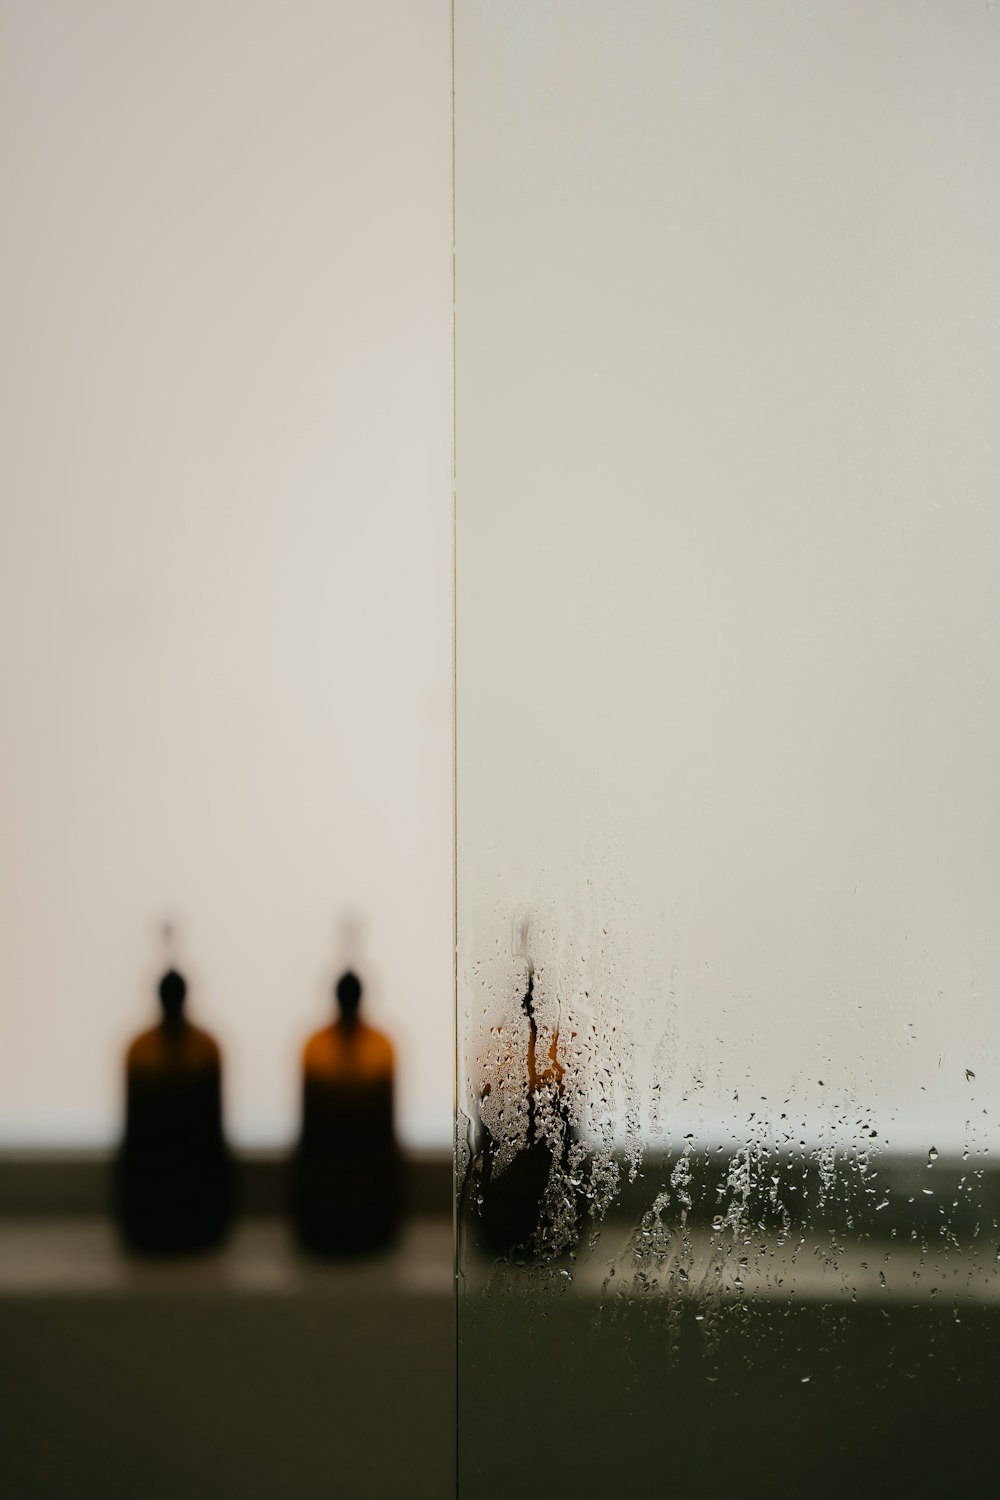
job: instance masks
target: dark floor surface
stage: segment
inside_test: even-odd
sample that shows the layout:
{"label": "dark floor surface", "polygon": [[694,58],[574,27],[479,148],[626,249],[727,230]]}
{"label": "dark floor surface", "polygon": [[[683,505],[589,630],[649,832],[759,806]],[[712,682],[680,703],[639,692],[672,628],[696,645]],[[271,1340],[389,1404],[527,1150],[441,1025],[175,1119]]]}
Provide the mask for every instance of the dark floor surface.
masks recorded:
{"label": "dark floor surface", "polygon": [[454,1319],[450,1277],[450,1228],[446,1223],[414,1250],[344,1268],[301,1261],[278,1231],[252,1231],[241,1244],[201,1264],[132,1263],[114,1252],[101,1225],[7,1233],[0,1268],[0,1497],[4,1500],[449,1500],[454,1494]]}
{"label": "dark floor surface", "polygon": [[[219,1257],[174,1268],[130,1261],[117,1253],[101,1224],[8,1230],[0,1256],[0,1500],[435,1500],[455,1495],[454,1339],[449,1226],[426,1224],[390,1257],[343,1268],[301,1260],[278,1225],[252,1227]],[[1000,1306],[967,1298],[962,1304],[803,1301],[786,1296],[709,1307],[695,1300],[605,1300],[571,1286],[565,1295],[526,1293],[516,1287],[463,1294],[459,1319],[459,1467],[461,1500],[516,1500],[520,1496],[683,1496],[685,1500],[870,1500],[1000,1496]]]}
{"label": "dark floor surface", "polygon": [[728,1310],[708,1336],[696,1319],[699,1304],[691,1302],[679,1319],[666,1321],[663,1309],[634,1303],[608,1316],[570,1297],[547,1303],[487,1297],[467,1303],[459,1316],[460,1470],[462,1500],[497,1500],[521,1494],[592,1496],[677,1496],[693,1500],[878,1500],[1000,1497],[1000,1313],[994,1309],[964,1307],[959,1322],[948,1308],[855,1306],[847,1309],[779,1303]]}

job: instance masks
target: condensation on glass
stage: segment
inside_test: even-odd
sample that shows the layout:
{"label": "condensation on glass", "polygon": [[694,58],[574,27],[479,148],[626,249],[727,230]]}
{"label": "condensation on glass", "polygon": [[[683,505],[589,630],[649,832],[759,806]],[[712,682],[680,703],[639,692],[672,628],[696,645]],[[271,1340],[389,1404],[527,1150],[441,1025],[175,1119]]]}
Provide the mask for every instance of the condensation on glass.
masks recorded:
{"label": "condensation on glass", "polygon": [[1000,439],[1000,7],[957,0],[735,4],[458,0],[455,13],[457,374],[459,1463],[461,1495],[649,1493],[952,1494],[989,1483],[998,1345],[1000,904]]}

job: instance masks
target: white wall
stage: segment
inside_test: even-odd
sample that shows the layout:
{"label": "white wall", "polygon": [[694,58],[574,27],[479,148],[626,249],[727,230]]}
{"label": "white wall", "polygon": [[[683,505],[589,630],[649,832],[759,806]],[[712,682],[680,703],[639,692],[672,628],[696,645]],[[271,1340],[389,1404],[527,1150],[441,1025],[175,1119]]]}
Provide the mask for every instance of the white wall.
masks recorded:
{"label": "white wall", "polygon": [[306,1033],[326,1019],[338,914],[349,908],[364,916],[372,1016],[400,1047],[401,1132],[412,1145],[447,1142],[451,1117],[450,566],[450,28],[448,0],[170,0],[2,0],[0,7],[0,476],[0,669],[3,685],[0,757],[0,1145],[107,1143],[119,1129],[120,1048],[151,1016],[159,920],[173,915],[192,982],[192,1010],[225,1044],[231,1133],[240,1144],[283,1143],[295,1133],[297,1052]]}

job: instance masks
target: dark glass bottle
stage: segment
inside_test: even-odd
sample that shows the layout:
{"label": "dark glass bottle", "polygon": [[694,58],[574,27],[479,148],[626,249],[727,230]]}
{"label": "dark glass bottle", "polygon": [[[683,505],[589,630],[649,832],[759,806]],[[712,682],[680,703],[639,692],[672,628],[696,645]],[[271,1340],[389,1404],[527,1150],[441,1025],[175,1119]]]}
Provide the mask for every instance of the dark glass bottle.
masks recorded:
{"label": "dark glass bottle", "polygon": [[[481,1120],[477,1121],[475,1166],[470,1178],[478,1211],[478,1230],[473,1226],[473,1238],[489,1254],[540,1258],[559,1253],[575,1241],[580,1203],[566,1189],[570,1148],[575,1138],[563,1092],[564,1069],[558,1058],[559,1034],[557,1026],[547,1057],[539,1058],[533,969],[529,961],[526,988],[520,1003],[528,1024],[526,1059],[526,1129],[523,1143],[500,1173],[496,1169],[498,1143]],[[556,1231],[547,1201],[554,1168],[561,1185],[562,1213],[573,1212],[571,1233],[563,1223]]]}
{"label": "dark glass bottle", "polygon": [[221,1055],[211,1035],[191,1024],[183,1014],[188,985],[173,967],[164,974],[157,988],[163,1016],[157,1025],[140,1035],[129,1047],[126,1062],[126,1125],[119,1170],[119,1209],[124,1236],[136,1250],[168,1253],[202,1249],[218,1241],[228,1227],[232,1206],[232,1172],[222,1127]]}
{"label": "dark glass bottle", "polygon": [[395,1236],[400,1208],[400,1163],[394,1129],[394,1053],[389,1039],[359,1016],[362,988],[357,976],[350,970],[342,975],[336,986],[339,1018],[311,1038],[304,1050],[302,1128],[294,1170],[294,1212],[300,1240],[309,1249],[330,1253],[351,1253],[384,1246]]}

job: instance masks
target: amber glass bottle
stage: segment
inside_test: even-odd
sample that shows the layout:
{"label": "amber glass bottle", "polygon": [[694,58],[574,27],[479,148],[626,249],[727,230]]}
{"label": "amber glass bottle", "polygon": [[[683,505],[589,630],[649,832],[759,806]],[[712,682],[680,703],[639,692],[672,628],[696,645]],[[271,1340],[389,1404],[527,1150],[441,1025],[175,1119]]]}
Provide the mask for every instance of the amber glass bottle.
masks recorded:
{"label": "amber glass bottle", "polygon": [[388,1038],[362,1020],[359,1014],[362,988],[357,976],[348,970],[336,984],[338,1019],[312,1037],[304,1050],[302,1129],[295,1162],[294,1209],[300,1240],[310,1249],[331,1253],[352,1253],[388,1244],[397,1229],[400,1201],[400,1164],[394,1129],[394,1054]]}
{"label": "amber glass bottle", "polygon": [[[546,1258],[568,1248],[578,1237],[584,1201],[568,1185],[569,1155],[575,1136],[564,1091],[564,1068],[559,1059],[559,1027],[555,1028],[547,1053],[540,1053],[536,1006],[534,970],[529,960],[526,988],[520,1003],[528,1024],[525,1064],[526,1104],[525,1139],[501,1172],[495,1171],[499,1144],[480,1119],[476,1133],[476,1165],[464,1197],[467,1203],[470,1189],[478,1210],[478,1230],[472,1232],[481,1249],[491,1254]],[[549,1190],[554,1171],[560,1189],[555,1196],[562,1223],[553,1224]],[[490,1093],[493,1085],[485,1083],[483,1097]]]}
{"label": "amber glass bottle", "polygon": [[183,977],[171,967],[161,979],[158,992],[163,1016],[157,1025],[140,1035],[128,1049],[126,1064],[126,1126],[119,1171],[119,1208],[124,1235],[135,1248],[155,1252],[179,1252],[205,1248],[220,1239],[228,1225],[232,1204],[231,1166],[223,1135],[221,1091],[221,1056],[215,1041],[183,1016],[187,987]]}

